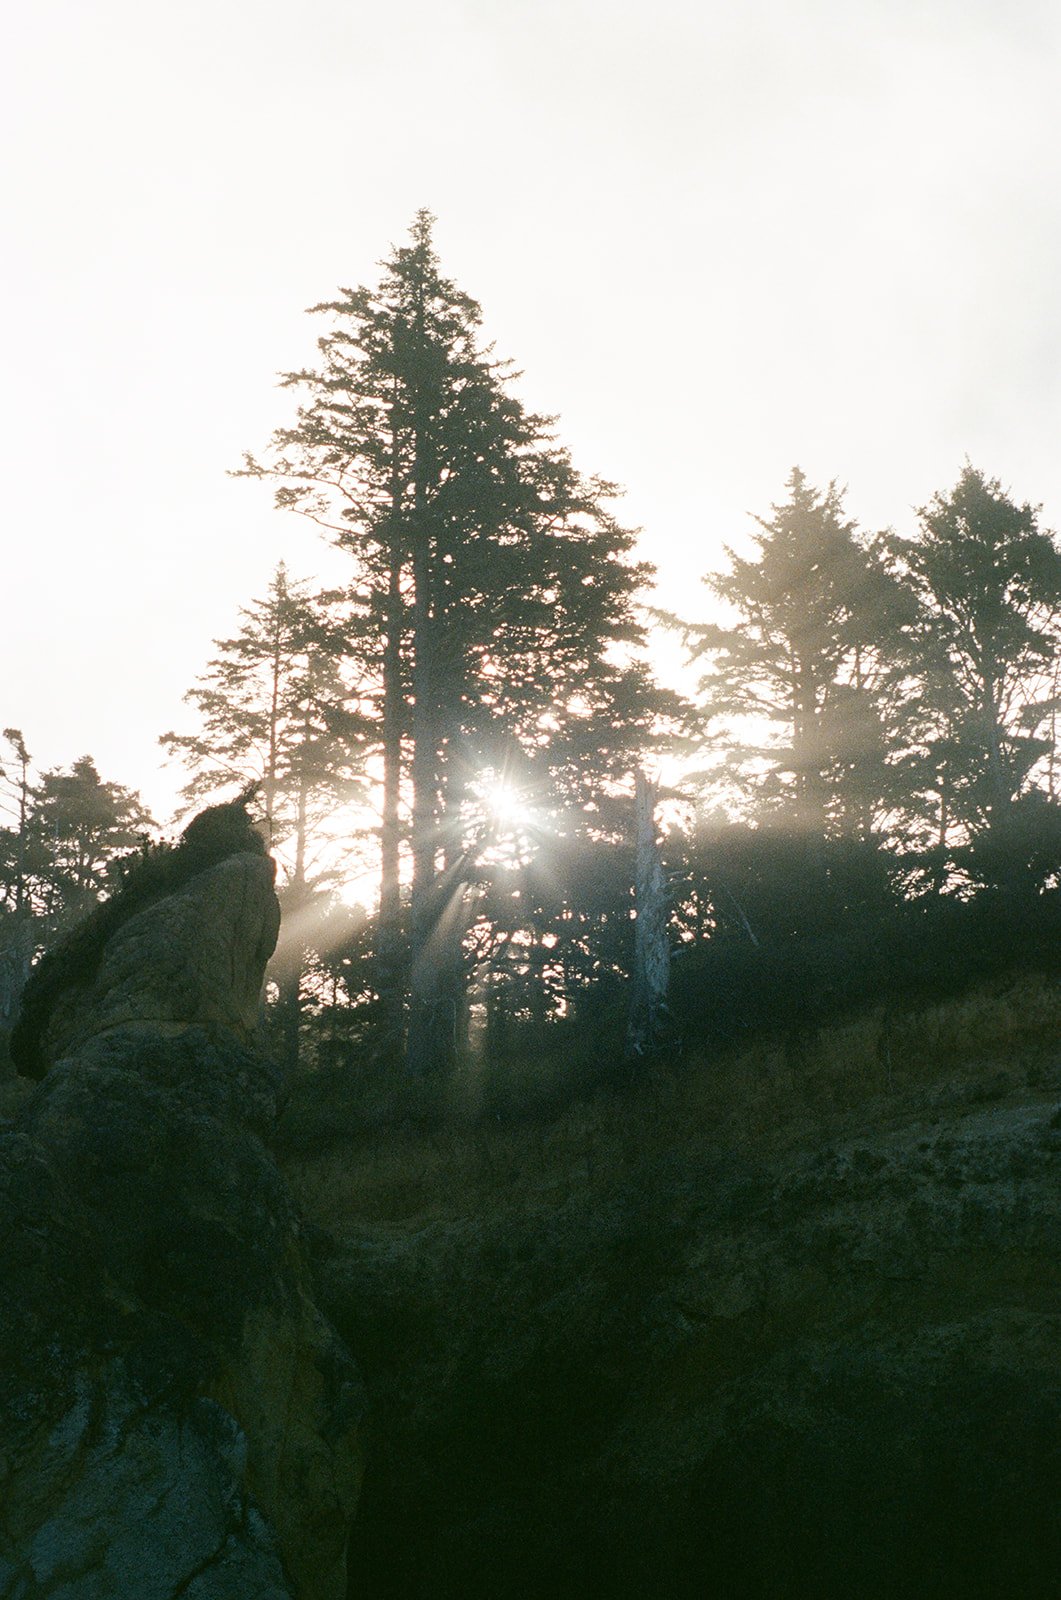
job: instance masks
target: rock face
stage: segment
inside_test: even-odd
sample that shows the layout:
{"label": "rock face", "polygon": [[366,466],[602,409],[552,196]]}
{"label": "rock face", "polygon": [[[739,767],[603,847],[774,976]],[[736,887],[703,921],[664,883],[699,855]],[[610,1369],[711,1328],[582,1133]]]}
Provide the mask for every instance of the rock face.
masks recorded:
{"label": "rock face", "polygon": [[773,1083],[762,1123],[747,1115],[721,1132],[688,1083],[654,1106],[650,1094],[578,1113],[535,1135],[504,1128],[450,1148],[345,1149],[290,1161],[290,1179],[332,1240],[317,1236],[321,1301],[360,1357],[372,1394],[378,1434],[350,1558],[373,1600],[518,1600],[551,1593],[569,1600],[897,1600],[1039,1600],[1057,1593],[1061,1558],[1061,1059],[1056,1032],[1036,1055],[950,1067],[922,1087],[915,1058],[890,1092],[820,1115],[805,1083]]}
{"label": "rock face", "polygon": [[277,1084],[252,1042],[262,974],[279,926],[271,861],[241,854],[218,863],[117,929],[88,985],[61,997],[44,1040],[53,1066],[13,1128],[0,1135],[0,1591],[1,1600],[118,1600],[338,1600],[345,1592],[346,1543],[360,1481],[362,1389],[350,1356],[314,1304],[302,1252],[298,1217],[262,1137],[275,1117]]}
{"label": "rock face", "polygon": [[59,998],[45,1034],[46,1053],[53,1061],[72,1053],[84,1041],[116,1027],[145,1023],[154,1030],[196,1024],[224,1027],[246,1044],[255,1037],[263,971],[276,942],[280,918],[270,868],[264,856],[255,867],[251,856],[241,853],[194,877],[188,885],[121,925],[106,945],[98,968],[88,984]]}

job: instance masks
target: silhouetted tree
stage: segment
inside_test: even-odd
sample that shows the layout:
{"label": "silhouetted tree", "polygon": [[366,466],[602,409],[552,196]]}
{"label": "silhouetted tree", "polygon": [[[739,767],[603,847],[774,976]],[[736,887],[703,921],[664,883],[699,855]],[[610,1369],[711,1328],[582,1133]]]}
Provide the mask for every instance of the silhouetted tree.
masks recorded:
{"label": "silhouetted tree", "polygon": [[889,717],[895,694],[895,639],[913,621],[914,607],[886,566],[880,541],[864,539],[843,513],[841,493],[834,482],[820,493],[797,467],[788,478],[788,499],[760,519],[753,557],[744,558],[727,549],[728,569],[705,580],[733,612],[732,622],[683,626],[693,657],[705,661],[701,724],[724,753],[714,776],[735,783],[755,816],[780,823],[809,838],[842,835],[868,839],[889,803]]}
{"label": "silhouetted tree", "polygon": [[[481,790],[532,756],[556,802],[590,808],[601,785],[626,775],[661,706],[637,651],[644,639],[633,605],[649,569],[632,561],[633,534],[619,526],[608,508],[613,486],[581,477],[551,437],[547,420],[527,412],[511,392],[507,371],[479,342],[480,308],[439,271],[428,213],[418,214],[409,243],[388,258],[378,288],[350,290],[313,310],[332,318],[332,330],[319,340],[320,365],[285,379],[305,397],[294,425],[277,433],[267,462],[247,457],[246,473],[278,479],[277,504],[316,519],[354,558],[362,617],[357,657],[372,681],[383,777],[378,985],[397,1025],[397,1002],[408,991],[407,1061],[417,1073],[443,1068],[452,1056],[463,978],[462,946],[483,836]],[[411,893],[409,955],[401,957],[401,808],[408,795]]]}
{"label": "silhouetted tree", "polygon": [[82,914],[108,887],[116,861],[143,842],[153,823],[138,794],[118,784],[102,780],[92,758],[86,754],[68,768],[47,770],[32,788],[26,826],[25,874],[33,905],[43,919],[46,933]]}
{"label": "silhouetted tree", "polygon": [[297,1067],[303,979],[309,953],[325,916],[324,898],[365,824],[367,720],[359,708],[357,688],[347,676],[348,632],[337,620],[335,600],[314,598],[305,583],[292,581],[280,562],[265,596],[242,611],[243,624],[233,637],[216,641],[217,654],[185,698],[199,713],[200,731],[193,734],[166,733],[160,742],[192,771],[182,793],[191,802],[257,778],[267,838],[285,870],[279,893],[283,910],[282,936],[271,970],[279,988],[284,1060],[290,1071]]}
{"label": "silhouetted tree", "polygon": [[[999,861],[1005,837],[1012,829],[1017,857],[1026,852],[1027,817],[1017,821],[1013,803],[1034,784],[1036,767],[1053,751],[1051,724],[1057,708],[1057,667],[1061,628],[1061,553],[1039,523],[1035,507],[1014,502],[998,483],[967,463],[950,494],[938,494],[919,513],[919,537],[889,541],[894,559],[921,607],[911,666],[919,681],[920,744],[911,761],[911,785],[926,840],[935,844],[940,859],[962,841],[980,841],[978,859]],[[990,853],[984,849],[983,834],[993,835]]]}

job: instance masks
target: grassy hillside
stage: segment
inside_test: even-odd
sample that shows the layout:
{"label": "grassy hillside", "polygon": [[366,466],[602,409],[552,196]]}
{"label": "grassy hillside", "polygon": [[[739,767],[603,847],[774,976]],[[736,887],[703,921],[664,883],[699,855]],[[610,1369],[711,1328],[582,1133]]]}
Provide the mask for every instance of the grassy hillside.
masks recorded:
{"label": "grassy hillside", "polygon": [[374,1403],[374,1443],[354,1544],[352,1593],[365,1597],[670,1596],[1047,1596],[1061,1557],[1061,1239],[1055,1185],[1061,1134],[1061,989],[1031,977],[918,1013],[868,1015],[843,1027],[656,1070],[646,1081],[555,1110],[555,1095],[529,1097],[522,1117],[486,1118],[473,1073],[450,1090],[446,1106],[361,1090],[337,1075],[308,1082],[295,1097],[282,1129],[287,1174],[314,1226],[322,1301],[361,1362]]}

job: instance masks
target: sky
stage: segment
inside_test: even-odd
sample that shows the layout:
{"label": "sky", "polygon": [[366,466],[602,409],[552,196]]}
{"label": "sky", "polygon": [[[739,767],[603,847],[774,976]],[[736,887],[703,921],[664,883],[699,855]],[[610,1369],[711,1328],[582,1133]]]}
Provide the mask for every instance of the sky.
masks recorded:
{"label": "sky", "polygon": [[483,305],[485,333],[521,371],[520,397],[550,415],[579,467],[625,485],[624,514],[659,573],[658,604],[702,620],[711,601],[699,581],[779,498],[791,466],[847,486],[846,509],[864,527],[915,531],[915,508],[954,484],[966,456],[1061,529],[1061,6],[1029,0],[698,0],[534,0],[393,0],[387,7],[340,0],[43,0],[11,2],[0,69],[0,449],[4,457],[0,726],[20,726],[40,768],[92,753],[105,777],[139,789],[164,822],[181,776],[164,766],[157,735],[195,725],[182,696],[282,556],[294,575],[342,580],[344,565],[307,523],[272,510],[269,487],[227,476],[293,412],[276,375],[312,362],[319,328],[304,310],[342,286],[370,283],[420,206],[432,210],[443,269]]}

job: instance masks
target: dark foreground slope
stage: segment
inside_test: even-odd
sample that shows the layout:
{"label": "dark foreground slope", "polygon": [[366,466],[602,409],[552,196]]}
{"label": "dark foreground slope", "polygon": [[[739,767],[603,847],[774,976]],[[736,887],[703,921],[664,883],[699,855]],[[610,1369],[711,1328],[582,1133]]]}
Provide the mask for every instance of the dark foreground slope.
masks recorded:
{"label": "dark foreground slope", "polygon": [[660,1596],[761,1600],[1053,1596],[1061,1569],[1061,1252],[1057,1183],[1061,1137],[1061,998],[1047,985],[1034,982],[885,1025],[879,1015],[815,1041],[689,1069],[534,1127],[363,1133],[313,1154],[308,1103],[289,1116],[289,1178],[319,1225],[317,1276],[322,1301],[363,1365],[374,1406],[374,1442],[352,1549],[350,1594],[370,1599]]}

